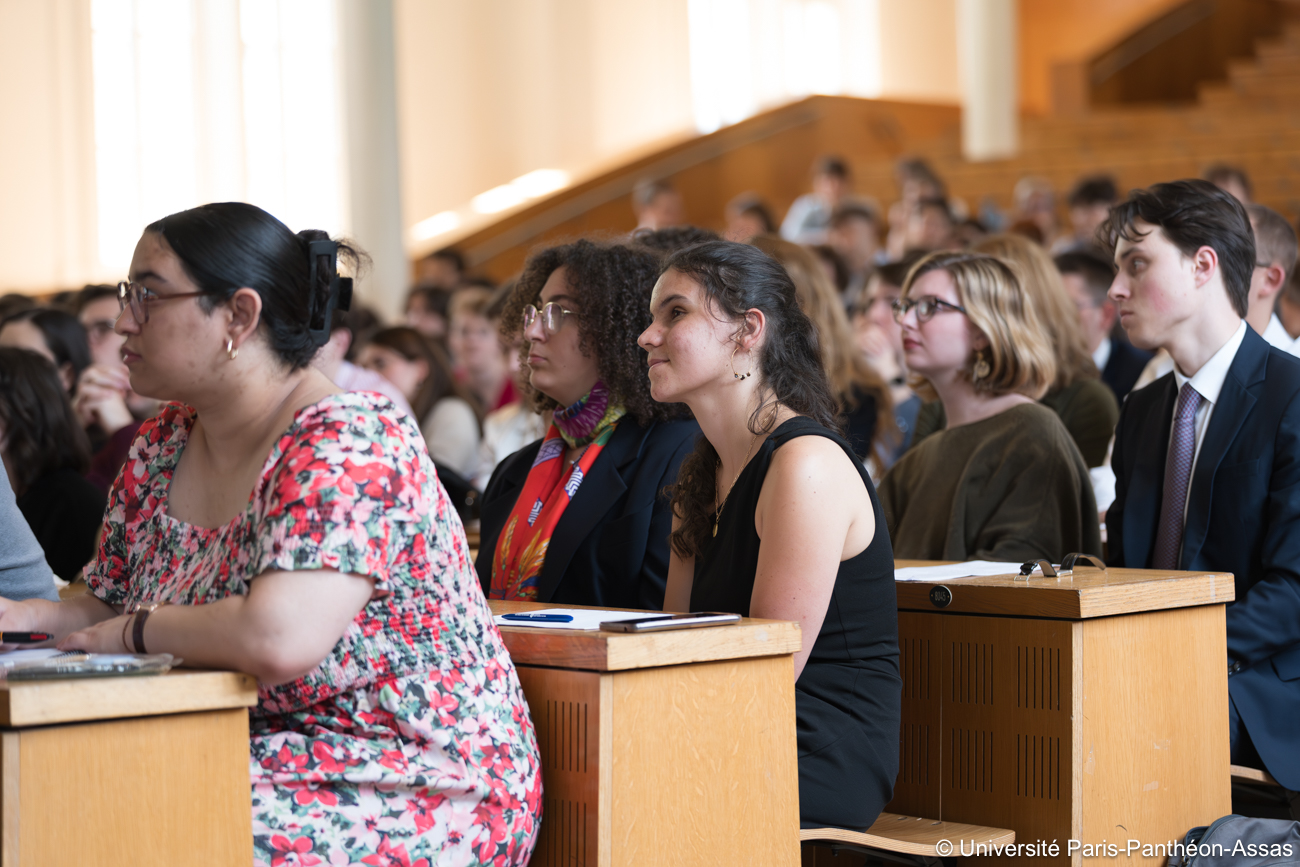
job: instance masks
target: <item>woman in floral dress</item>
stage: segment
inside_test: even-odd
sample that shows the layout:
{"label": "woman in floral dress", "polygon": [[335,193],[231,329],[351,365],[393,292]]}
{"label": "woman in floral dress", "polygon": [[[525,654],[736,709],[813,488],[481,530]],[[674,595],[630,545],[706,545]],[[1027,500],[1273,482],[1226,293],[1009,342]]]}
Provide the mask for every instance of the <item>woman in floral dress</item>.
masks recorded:
{"label": "woman in floral dress", "polygon": [[342,394],[310,364],[338,295],[337,246],[319,231],[294,234],[267,213],[245,204],[218,204],[175,214],[148,227],[136,249],[118,323],[135,392],[174,401],[143,426],[112,490],[99,555],[86,576],[92,593],[66,603],[0,601],[0,628],[52,630],[63,648],[172,653],[194,666],[248,671],[260,679],[259,702],[250,717],[255,865],[524,865],[535,843],[541,807],[540,766],[534,732],[514,668],[494,625],[468,557],[466,538],[412,420],[377,393]]}

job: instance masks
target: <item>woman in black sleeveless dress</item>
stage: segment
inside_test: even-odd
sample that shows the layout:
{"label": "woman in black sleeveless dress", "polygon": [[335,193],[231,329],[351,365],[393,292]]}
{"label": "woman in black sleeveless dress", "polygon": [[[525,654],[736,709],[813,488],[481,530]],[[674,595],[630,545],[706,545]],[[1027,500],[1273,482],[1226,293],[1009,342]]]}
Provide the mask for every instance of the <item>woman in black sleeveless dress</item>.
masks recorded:
{"label": "woman in black sleeveless dress", "polygon": [[674,526],[665,610],[727,610],[750,616],[800,621],[804,644],[795,659],[801,825],[866,831],[890,799],[897,771],[901,696],[892,551],[875,488],[851,448],[837,432],[836,403],[823,371],[814,328],[798,306],[793,283],[778,263],[749,245],[713,241],[680,252],[669,260],[652,296],[653,323],[638,341],[649,354],[651,392],[656,400],[687,403],[705,434],[682,465],[674,495]]}

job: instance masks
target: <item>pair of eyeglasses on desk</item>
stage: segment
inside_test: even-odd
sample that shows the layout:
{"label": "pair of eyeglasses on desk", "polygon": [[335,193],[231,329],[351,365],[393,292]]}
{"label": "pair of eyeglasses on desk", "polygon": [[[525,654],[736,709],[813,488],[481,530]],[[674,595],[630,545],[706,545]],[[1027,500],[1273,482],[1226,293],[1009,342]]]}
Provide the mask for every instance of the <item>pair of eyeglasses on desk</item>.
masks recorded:
{"label": "pair of eyeglasses on desk", "polygon": [[1059,568],[1055,567],[1051,562],[1045,559],[1032,560],[1022,564],[1018,578],[1028,578],[1037,570],[1041,569],[1042,576],[1047,578],[1071,576],[1076,565],[1083,561],[1103,571],[1107,570],[1105,564],[1097,557],[1081,553],[1070,553],[1063,558]]}

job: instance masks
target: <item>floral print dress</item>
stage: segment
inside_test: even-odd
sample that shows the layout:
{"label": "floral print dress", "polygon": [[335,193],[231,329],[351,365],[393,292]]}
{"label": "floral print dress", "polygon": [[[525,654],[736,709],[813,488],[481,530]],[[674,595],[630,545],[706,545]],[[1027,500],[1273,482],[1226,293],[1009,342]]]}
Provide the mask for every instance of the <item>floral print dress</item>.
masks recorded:
{"label": "floral print dress", "polygon": [[111,493],[102,547],[86,578],[93,592],[106,603],[131,606],[156,601],[200,606],[247,590],[264,570],[335,570],[373,578],[376,593],[319,667],[295,681],[259,690],[259,704],[250,711],[254,863],[260,867],[287,865],[379,865],[407,867],[526,864],[535,842],[541,811],[540,763],[534,731],[517,675],[489,612],[471,563],[463,528],[440,483],[415,424],[379,394],[336,394],[301,410],[273,448],[244,512],[223,528],[209,529],[181,523],[167,515],[168,486],[194,423],[194,410],[172,404],[143,426]]}

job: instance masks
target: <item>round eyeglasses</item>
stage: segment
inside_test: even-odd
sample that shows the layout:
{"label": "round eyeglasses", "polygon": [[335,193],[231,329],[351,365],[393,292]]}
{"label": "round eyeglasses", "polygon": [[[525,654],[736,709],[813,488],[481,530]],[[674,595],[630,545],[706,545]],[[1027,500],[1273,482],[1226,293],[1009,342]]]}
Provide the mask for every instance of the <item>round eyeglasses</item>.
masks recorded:
{"label": "round eyeglasses", "polygon": [[943,310],[948,310],[965,314],[967,310],[963,307],[931,296],[924,296],[919,298],[900,298],[891,303],[891,307],[894,320],[901,324],[908,312],[915,308],[918,323],[928,322],[937,313]]}
{"label": "round eyeglasses", "polygon": [[551,302],[544,305],[540,311],[533,305],[528,305],[523,312],[523,326],[526,331],[540,318],[543,331],[547,336],[554,335],[563,325],[566,317],[571,315],[577,317],[581,315],[577,312],[564,308],[556,302]]}
{"label": "round eyeglasses", "polygon": [[127,281],[123,281],[118,284],[119,311],[124,311],[129,307],[136,323],[142,325],[149,321],[149,305],[171,300],[195,297],[207,294],[203,292],[192,292],[167,295],[158,295],[140,284]]}

